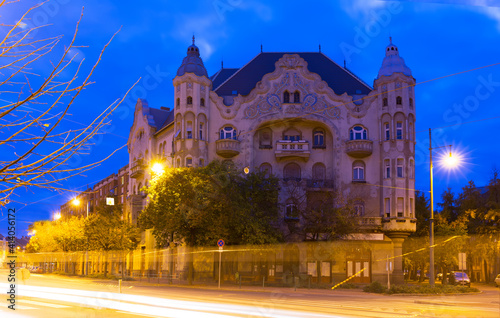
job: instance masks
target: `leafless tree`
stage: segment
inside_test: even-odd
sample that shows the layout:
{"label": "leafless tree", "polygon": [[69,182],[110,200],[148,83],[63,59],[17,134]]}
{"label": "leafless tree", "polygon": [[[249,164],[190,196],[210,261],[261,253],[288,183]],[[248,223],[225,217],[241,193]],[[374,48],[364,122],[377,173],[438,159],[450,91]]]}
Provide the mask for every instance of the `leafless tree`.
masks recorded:
{"label": "leafless tree", "polygon": [[[80,23],[83,16],[83,8],[70,43],[65,45],[62,55],[52,61],[55,48],[61,45],[62,36],[48,37],[40,39],[36,37],[40,28],[48,26],[29,26],[29,16],[46,2],[42,2],[30,8],[20,15],[17,22],[0,24],[0,184],[0,206],[4,206],[14,194],[16,189],[23,187],[34,187],[58,190],[62,189],[62,181],[90,170],[100,164],[121,148],[115,149],[105,156],[92,163],[76,167],[69,165],[69,159],[73,156],[87,152],[94,136],[103,133],[103,128],[109,124],[110,116],[126,96],[116,100],[93,119],[90,123],[77,127],[68,128],[67,124],[70,109],[81,92],[92,83],[91,76],[99,63],[105,50],[119,30],[111,38],[101,51],[98,58],[87,74],[80,75],[84,59],[78,62],[73,53],[80,47],[75,44]],[[39,63],[50,63],[50,72],[42,75],[33,71]],[[0,9],[10,6],[21,5],[16,1],[0,1]]]}

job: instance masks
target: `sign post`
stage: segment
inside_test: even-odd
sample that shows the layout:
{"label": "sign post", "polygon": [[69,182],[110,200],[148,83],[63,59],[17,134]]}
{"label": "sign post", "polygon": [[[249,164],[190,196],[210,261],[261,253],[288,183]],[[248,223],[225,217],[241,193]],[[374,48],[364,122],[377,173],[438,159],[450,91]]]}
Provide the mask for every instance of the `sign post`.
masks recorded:
{"label": "sign post", "polygon": [[217,244],[219,247],[219,267],[218,271],[219,271],[218,287],[220,290],[221,276],[221,257],[223,249],[223,247],[225,244],[224,240],[220,239],[219,239],[217,243]]}

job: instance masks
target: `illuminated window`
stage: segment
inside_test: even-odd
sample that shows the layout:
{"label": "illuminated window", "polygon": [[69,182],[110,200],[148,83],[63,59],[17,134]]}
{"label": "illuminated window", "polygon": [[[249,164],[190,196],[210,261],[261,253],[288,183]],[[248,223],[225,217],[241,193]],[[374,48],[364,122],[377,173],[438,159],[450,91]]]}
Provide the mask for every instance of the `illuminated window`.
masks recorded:
{"label": "illuminated window", "polygon": [[364,127],[360,126],[354,126],[350,131],[350,140],[366,140],[367,138],[367,131]]}
{"label": "illuminated window", "polygon": [[397,122],[396,125],[396,139],[400,140],[403,139],[403,123],[401,122]]}
{"label": "illuminated window", "polygon": [[236,129],[235,129],[231,126],[224,126],[220,131],[220,139],[232,139],[236,140]]}

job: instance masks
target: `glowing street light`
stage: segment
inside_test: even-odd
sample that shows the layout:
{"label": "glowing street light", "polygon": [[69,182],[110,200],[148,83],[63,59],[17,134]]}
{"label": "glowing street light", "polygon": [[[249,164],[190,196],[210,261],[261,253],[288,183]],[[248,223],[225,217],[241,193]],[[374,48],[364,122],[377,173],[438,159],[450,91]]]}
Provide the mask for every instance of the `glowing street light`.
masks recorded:
{"label": "glowing street light", "polygon": [[151,170],[152,171],[154,175],[159,176],[163,174],[164,172],[164,168],[165,168],[163,164],[158,162],[157,162],[152,165]]}
{"label": "glowing street light", "polygon": [[57,212],[59,213],[55,213],[53,217],[54,220],[56,221],[60,219],[61,217],[61,213]]}
{"label": "glowing street light", "polygon": [[80,205],[80,201],[79,199],[75,197],[72,201],[72,203],[74,206],[78,206]]}
{"label": "glowing street light", "polygon": [[[432,148],[431,128],[429,128],[429,143],[430,165],[430,207],[431,209],[429,235],[430,242],[429,243],[430,260],[429,279],[429,283],[432,287],[435,285],[434,254],[434,220],[433,197],[433,163],[432,150],[440,148],[442,147],[438,147]],[[451,148],[451,144],[450,147],[449,157],[447,154],[442,158],[441,163],[445,166],[449,168],[454,168],[458,166],[460,162],[460,158],[456,155],[452,155]]]}

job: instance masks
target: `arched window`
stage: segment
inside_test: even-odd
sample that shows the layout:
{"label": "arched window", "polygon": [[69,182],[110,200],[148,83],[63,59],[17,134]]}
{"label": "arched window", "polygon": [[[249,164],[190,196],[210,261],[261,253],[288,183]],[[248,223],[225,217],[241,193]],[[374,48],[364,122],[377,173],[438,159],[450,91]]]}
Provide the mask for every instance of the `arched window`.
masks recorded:
{"label": "arched window", "polygon": [[158,147],[158,157],[160,157],[161,159],[162,155],[162,149],[163,145],[161,142],[160,145]]}
{"label": "arched window", "polygon": [[224,126],[220,131],[220,139],[232,139],[236,140],[237,139],[236,136],[237,131],[231,126]]}
{"label": "arched window", "polygon": [[199,161],[199,166],[202,167],[204,166],[204,159],[200,158]]}
{"label": "arched window", "polygon": [[192,167],[192,159],[193,158],[190,157],[186,158],[186,167]]}
{"label": "arched window", "polygon": [[205,100],[206,99],[202,98],[200,100],[200,106],[205,106]]}
{"label": "arched window", "polygon": [[402,97],[401,96],[397,96],[396,99],[396,104],[398,105],[402,105]]}
{"label": "arched window", "polygon": [[413,109],[413,99],[411,98],[409,98],[409,105],[410,109]]}
{"label": "arched window", "polygon": [[287,91],[286,90],[283,94],[283,103],[289,103],[290,101],[290,93]]}
{"label": "arched window", "polygon": [[350,131],[350,140],[366,140],[367,138],[367,129],[361,126],[354,126]]}
{"label": "arched window", "polygon": [[268,163],[264,163],[260,165],[259,170],[260,172],[264,173],[266,177],[270,177],[268,176],[272,175],[272,166]]}
{"label": "arched window", "polygon": [[297,91],[295,91],[294,94],[294,103],[300,103],[300,93]]}
{"label": "arched window", "polygon": [[176,167],[179,168],[181,167],[180,159],[177,159],[176,163]]}
{"label": "arched window", "polygon": [[313,165],[312,172],[312,176],[314,181],[323,181],[325,180],[326,168],[324,164],[322,163],[317,163]]}
{"label": "arched window", "polygon": [[385,136],[385,140],[390,140],[390,127],[389,123],[384,123]]}
{"label": "arched window", "polygon": [[391,177],[390,160],[391,159],[385,159],[384,161],[385,177],[385,178],[389,178]]}
{"label": "arched window", "polygon": [[286,201],[285,206],[285,211],[284,216],[285,220],[298,220],[299,218],[299,210],[297,205],[293,199],[291,198],[290,198]]}
{"label": "arched window", "polygon": [[293,128],[291,128],[284,132],[283,137],[284,140],[297,141],[301,140],[301,133],[297,130]]}
{"label": "arched window", "polygon": [[401,140],[403,139],[403,123],[401,122],[397,122],[396,125],[396,139]]}
{"label": "arched window", "polygon": [[325,146],[325,142],[324,131],[321,129],[315,129],[313,132],[313,148],[324,148]]}
{"label": "arched window", "polygon": [[354,204],[354,212],[356,216],[364,216],[365,212],[365,209],[364,202],[360,200],[356,200]]}
{"label": "arched window", "polygon": [[388,106],[388,99],[387,98],[383,98],[383,106]]}
{"label": "arched window", "polygon": [[413,123],[410,122],[409,124],[408,137],[409,140],[413,140]]}
{"label": "arched window", "polygon": [[365,181],[365,165],[363,161],[355,161],[353,164],[353,181]]}
{"label": "arched window", "polygon": [[179,107],[180,107],[180,98],[177,98],[176,102],[176,106]]}
{"label": "arched window", "polygon": [[301,169],[299,165],[295,163],[289,163],[284,167],[283,176],[283,177],[286,181],[291,180],[300,181],[301,177]]}
{"label": "arched window", "polygon": [[193,104],[193,100],[191,96],[188,96],[187,99],[187,103],[188,105],[192,105]]}
{"label": "arched window", "polygon": [[191,121],[188,121],[187,124],[187,131],[186,129],[187,135],[187,139],[191,139],[193,138],[193,134],[192,129],[193,131],[193,125]]}
{"label": "arched window", "polygon": [[259,131],[259,148],[262,149],[272,149],[272,130],[269,128],[264,128],[260,130]]}
{"label": "arched window", "polygon": [[204,124],[202,123],[200,123],[199,126],[199,140],[204,140],[203,137]]}
{"label": "arched window", "polygon": [[398,158],[397,161],[397,177],[399,178],[403,178],[404,176],[404,160],[402,158]]}

